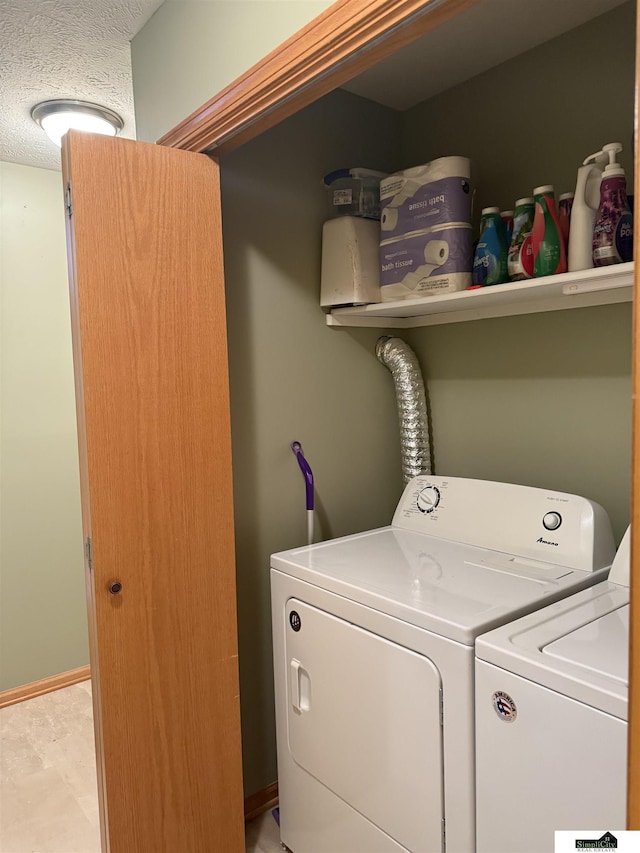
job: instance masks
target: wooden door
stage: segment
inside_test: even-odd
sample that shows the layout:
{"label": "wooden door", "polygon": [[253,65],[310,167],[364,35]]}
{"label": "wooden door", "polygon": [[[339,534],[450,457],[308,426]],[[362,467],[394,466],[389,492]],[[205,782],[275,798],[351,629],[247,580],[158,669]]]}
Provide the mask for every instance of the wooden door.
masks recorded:
{"label": "wooden door", "polygon": [[84,534],[88,541],[86,571],[103,850],[112,853],[186,853],[244,850],[228,380],[218,163],[205,156],[158,146],[71,132],[63,147],[63,178],[72,203],[67,228]]}

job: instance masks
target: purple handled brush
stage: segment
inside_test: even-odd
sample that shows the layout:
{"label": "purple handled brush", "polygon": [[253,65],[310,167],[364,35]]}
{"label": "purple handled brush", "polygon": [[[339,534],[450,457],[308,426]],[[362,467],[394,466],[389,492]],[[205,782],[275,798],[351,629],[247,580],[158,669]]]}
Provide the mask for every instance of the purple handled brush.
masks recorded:
{"label": "purple handled brush", "polygon": [[291,443],[291,449],[295,455],[305,480],[306,494],[307,528],[308,544],[313,544],[314,534],[314,480],[312,471],[303,453],[302,445],[297,440]]}

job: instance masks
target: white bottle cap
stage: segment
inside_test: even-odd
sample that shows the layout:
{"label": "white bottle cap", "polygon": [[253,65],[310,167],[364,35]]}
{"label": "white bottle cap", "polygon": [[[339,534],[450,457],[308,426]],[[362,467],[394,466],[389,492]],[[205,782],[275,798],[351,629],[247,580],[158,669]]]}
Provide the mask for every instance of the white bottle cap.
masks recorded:
{"label": "white bottle cap", "polygon": [[604,145],[602,150],[609,158],[609,164],[604,168],[603,175],[603,180],[610,177],[625,176],[624,170],[616,160],[616,155],[622,151],[622,145],[619,143],[609,143]]}
{"label": "white bottle cap", "polygon": [[481,210],[481,215],[490,214],[499,214],[500,212],[499,207],[487,207]]}
{"label": "white bottle cap", "polygon": [[505,211],[500,211],[500,216],[503,218],[513,217],[515,211],[511,210],[503,210]]}
{"label": "white bottle cap", "polygon": [[524,197],[519,199],[515,201],[516,208],[525,205],[534,205],[534,197]]}
{"label": "white bottle cap", "polygon": [[543,186],[536,187],[533,191],[534,195],[547,194],[554,194],[554,185],[541,185]]}
{"label": "white bottle cap", "polygon": [[559,201],[561,201],[570,199],[574,199],[575,196],[573,192],[566,192],[568,193],[564,193],[559,196]]}
{"label": "white bottle cap", "polygon": [[613,142],[612,143],[608,143],[603,146],[602,151],[606,153],[610,160],[615,160],[615,155],[623,150],[623,147],[621,143]]}

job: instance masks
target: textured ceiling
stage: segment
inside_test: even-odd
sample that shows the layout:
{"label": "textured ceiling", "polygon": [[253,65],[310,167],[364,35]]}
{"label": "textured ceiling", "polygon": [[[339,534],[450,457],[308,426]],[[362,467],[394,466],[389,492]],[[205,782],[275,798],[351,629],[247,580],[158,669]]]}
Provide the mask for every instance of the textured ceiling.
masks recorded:
{"label": "textured ceiling", "polygon": [[130,41],[164,0],[0,0],[0,52],[2,68],[0,72],[0,160],[53,169],[60,169],[60,151],[30,117],[31,108],[40,101],[57,98],[69,98],[96,102],[115,110],[124,120],[123,137],[135,138],[135,130],[130,55]]}

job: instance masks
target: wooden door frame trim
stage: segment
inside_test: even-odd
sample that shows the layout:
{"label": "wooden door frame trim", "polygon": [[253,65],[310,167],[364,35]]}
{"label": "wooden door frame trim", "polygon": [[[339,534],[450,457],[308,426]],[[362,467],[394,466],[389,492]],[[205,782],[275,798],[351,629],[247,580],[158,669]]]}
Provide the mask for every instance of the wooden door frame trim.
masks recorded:
{"label": "wooden door frame trim", "polygon": [[255,793],[245,798],[244,803],[244,807],[245,821],[249,821],[263,813],[269,809],[275,807],[278,803],[278,783],[276,781]]}
{"label": "wooden door frame trim", "polygon": [[91,675],[89,664],[82,667],[22,685],[0,692],[0,709],[25,701],[32,699],[50,692],[70,686],[90,679]]}
{"label": "wooden door frame trim", "polygon": [[196,152],[213,151],[224,153],[238,147],[379,62],[477,3],[480,0],[339,0],[157,141],[159,144]]}
{"label": "wooden door frame trim", "polygon": [[[634,276],[632,371],[632,450],[631,481],[631,515],[632,531],[631,535],[630,638],[628,732],[627,824],[627,830],[640,830],[640,631],[636,620],[640,618],[640,367],[637,343],[640,332],[640,307],[638,295],[640,284],[640,228],[636,227],[634,235],[634,256],[636,260]],[[635,193],[640,192],[640,148],[638,107],[640,94],[640,18],[637,17],[636,31],[635,127]]]}

